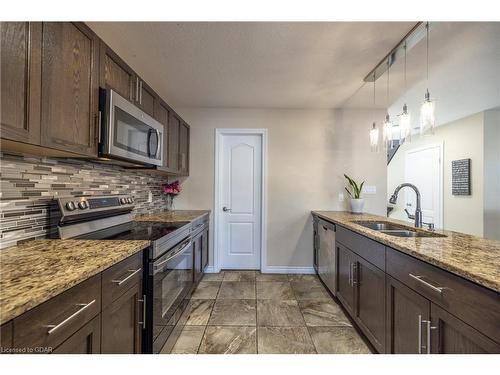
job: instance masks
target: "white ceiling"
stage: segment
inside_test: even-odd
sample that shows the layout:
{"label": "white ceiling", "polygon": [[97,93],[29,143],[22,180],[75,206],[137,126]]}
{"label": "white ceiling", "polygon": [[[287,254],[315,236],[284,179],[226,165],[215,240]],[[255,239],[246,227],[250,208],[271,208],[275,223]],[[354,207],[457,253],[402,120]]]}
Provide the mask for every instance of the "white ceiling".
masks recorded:
{"label": "white ceiling", "polygon": [[88,22],[89,26],[141,75],[144,80],[174,107],[239,107],[262,108],[335,108],[340,106],[361,87],[365,76],[413,26],[414,22],[337,22],[279,23],[263,22],[259,23],[213,22]]}

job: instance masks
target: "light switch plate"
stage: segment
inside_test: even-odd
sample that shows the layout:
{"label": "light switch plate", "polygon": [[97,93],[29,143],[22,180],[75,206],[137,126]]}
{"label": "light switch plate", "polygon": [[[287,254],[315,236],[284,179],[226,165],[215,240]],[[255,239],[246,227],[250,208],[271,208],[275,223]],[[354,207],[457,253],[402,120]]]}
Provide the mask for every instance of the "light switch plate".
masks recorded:
{"label": "light switch plate", "polygon": [[366,185],[364,186],[363,187],[363,193],[366,194],[376,194],[376,186],[372,185]]}
{"label": "light switch plate", "polygon": [[148,197],[147,201],[148,203],[152,203],[153,199],[153,195],[152,192],[148,192]]}
{"label": "light switch plate", "polygon": [[338,198],[339,202],[343,202],[344,200],[344,195],[341,191],[341,193],[339,193]]}

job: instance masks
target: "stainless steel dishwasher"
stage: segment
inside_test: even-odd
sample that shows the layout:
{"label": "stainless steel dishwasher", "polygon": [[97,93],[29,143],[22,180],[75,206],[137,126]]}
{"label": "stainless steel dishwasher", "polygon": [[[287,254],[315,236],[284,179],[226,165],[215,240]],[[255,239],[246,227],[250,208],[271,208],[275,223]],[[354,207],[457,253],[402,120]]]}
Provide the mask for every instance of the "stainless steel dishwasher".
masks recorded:
{"label": "stainless steel dishwasher", "polygon": [[323,282],[332,294],[336,296],[336,289],[337,277],[336,273],[337,263],[337,254],[335,242],[335,236],[336,228],[335,224],[325,221],[320,219],[318,223],[319,246],[318,251],[318,275]]}

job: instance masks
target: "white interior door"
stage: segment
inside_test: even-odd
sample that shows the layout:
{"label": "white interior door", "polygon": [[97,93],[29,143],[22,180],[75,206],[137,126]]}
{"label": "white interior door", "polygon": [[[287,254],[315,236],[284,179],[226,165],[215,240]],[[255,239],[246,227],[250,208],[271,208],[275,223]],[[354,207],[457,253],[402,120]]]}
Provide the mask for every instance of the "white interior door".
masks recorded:
{"label": "white interior door", "polygon": [[215,207],[220,217],[218,228],[220,262],[219,266],[223,269],[260,269],[261,243],[262,177],[262,134],[222,134],[222,139],[220,144],[219,161],[219,207]]}
{"label": "white interior door", "polygon": [[[407,151],[405,163],[405,181],[416,185],[421,194],[421,201],[423,217],[423,221],[427,223],[434,223],[437,228],[442,228],[442,177],[443,173],[441,156],[442,152],[442,145],[439,144],[417,149]],[[411,214],[414,214],[416,206],[416,195],[412,190],[405,188],[405,201],[406,207]]]}

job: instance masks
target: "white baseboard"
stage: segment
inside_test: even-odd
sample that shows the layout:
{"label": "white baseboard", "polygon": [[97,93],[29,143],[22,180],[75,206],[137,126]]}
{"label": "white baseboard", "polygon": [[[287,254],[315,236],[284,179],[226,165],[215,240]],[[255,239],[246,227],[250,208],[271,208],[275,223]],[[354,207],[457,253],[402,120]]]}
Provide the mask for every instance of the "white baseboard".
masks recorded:
{"label": "white baseboard", "polygon": [[204,271],[206,273],[216,273],[216,269],[215,271],[214,266],[207,266]]}
{"label": "white baseboard", "polygon": [[304,267],[282,266],[267,266],[262,269],[263,274],[264,273],[271,273],[282,274],[286,273],[291,274],[314,274],[315,272],[314,268],[312,267]]}

